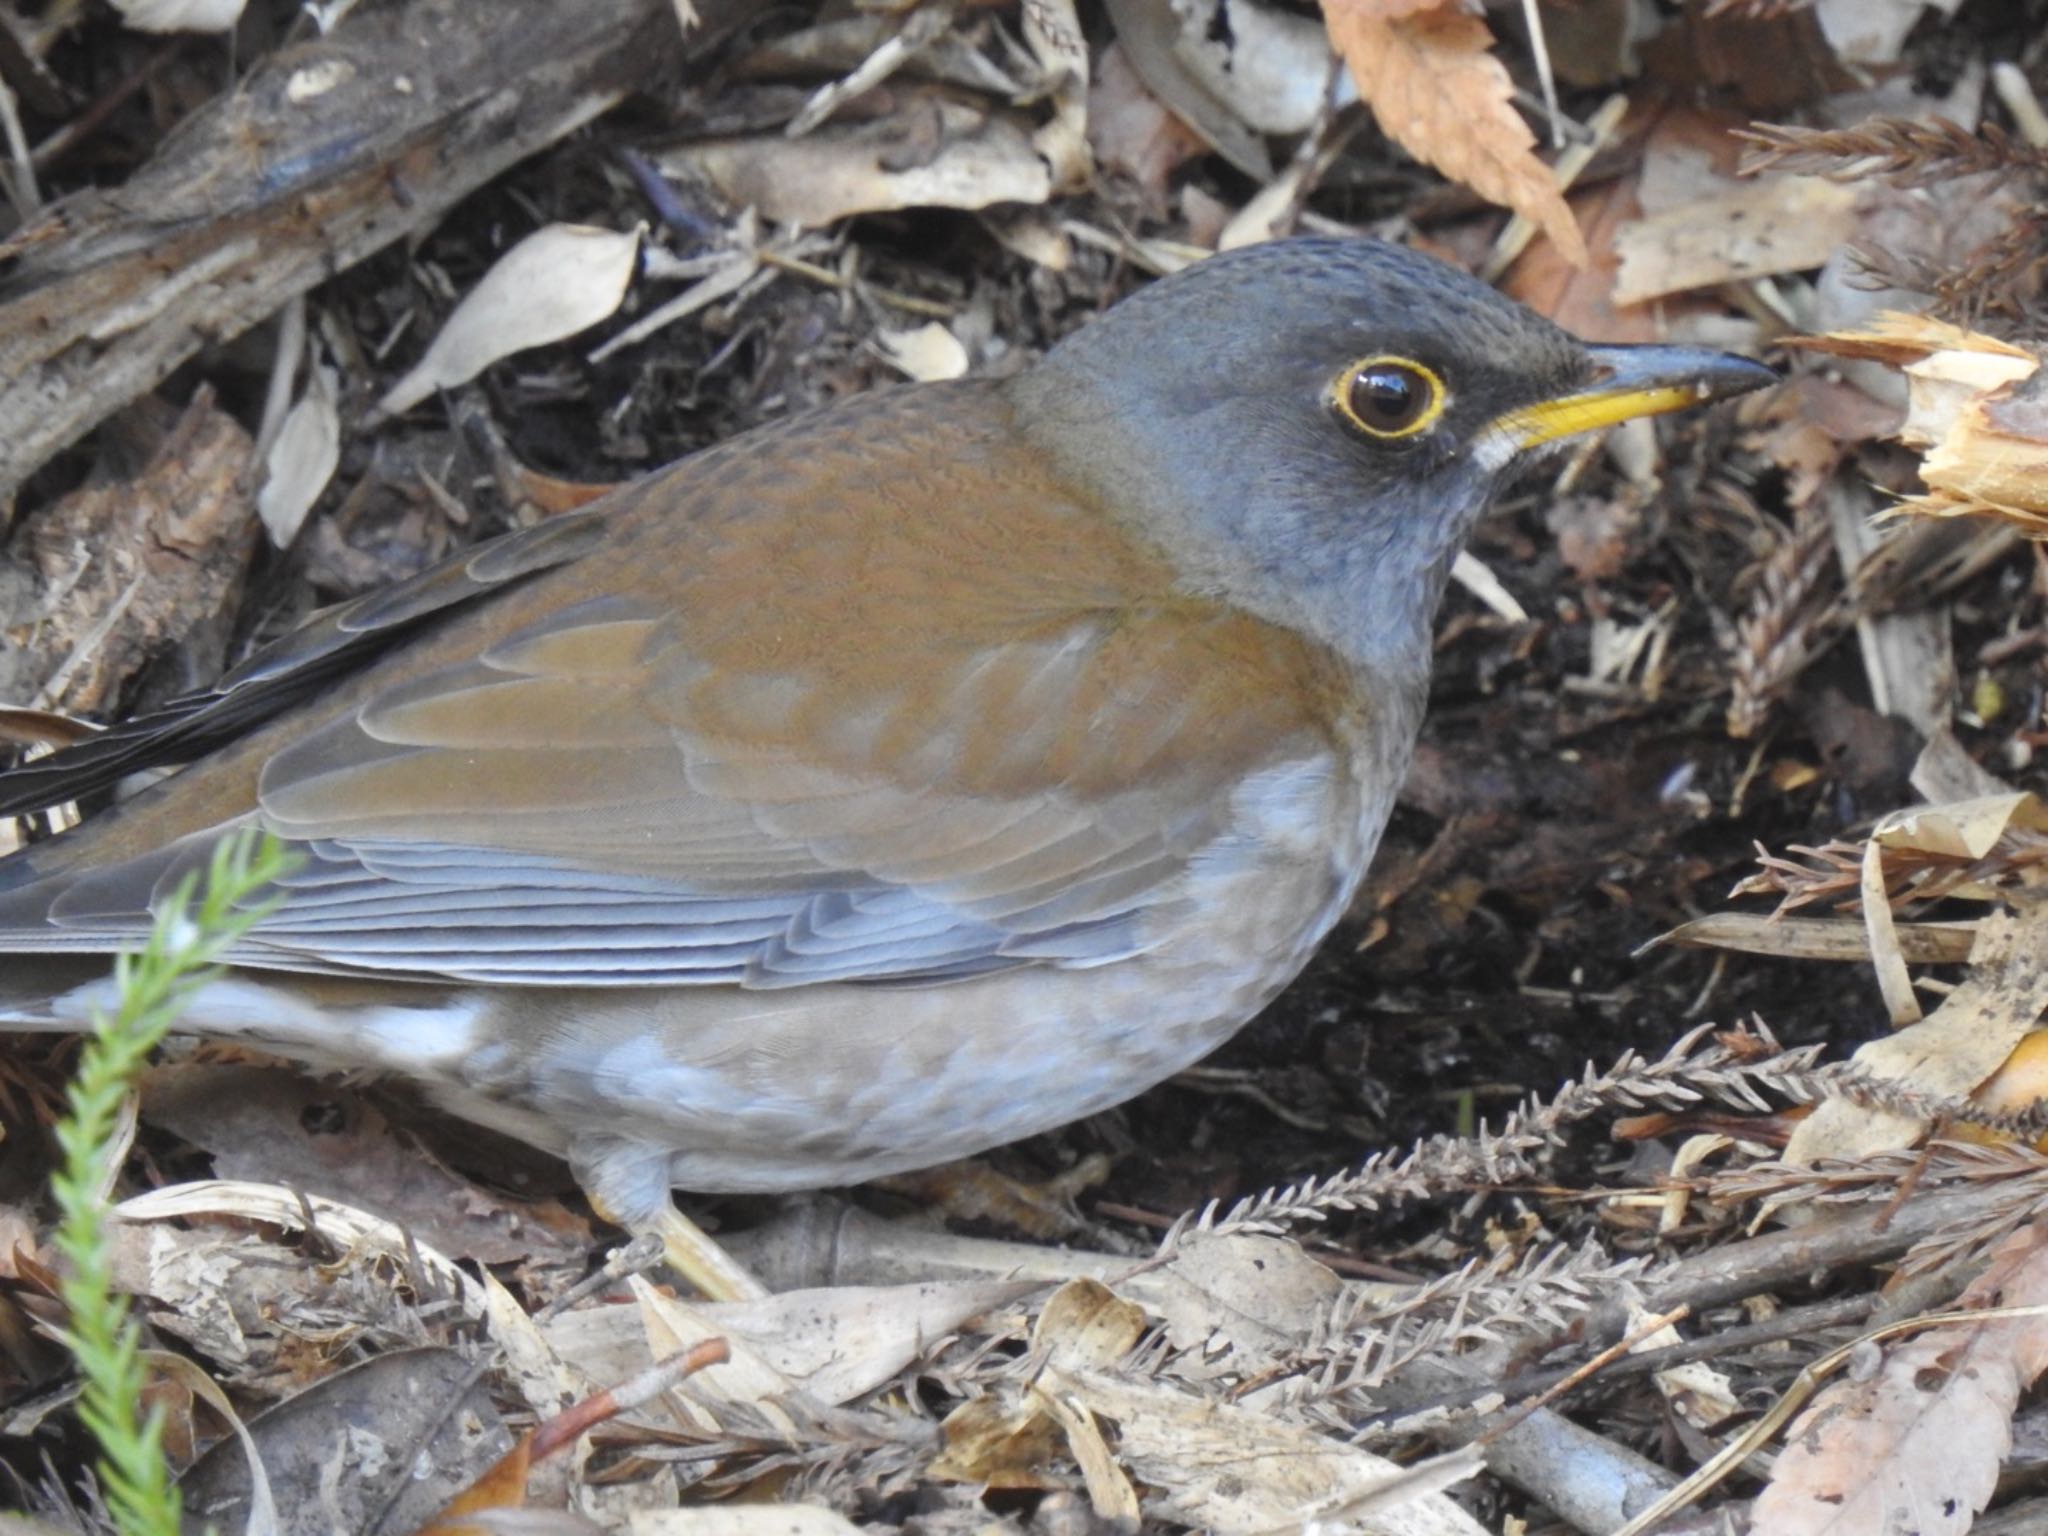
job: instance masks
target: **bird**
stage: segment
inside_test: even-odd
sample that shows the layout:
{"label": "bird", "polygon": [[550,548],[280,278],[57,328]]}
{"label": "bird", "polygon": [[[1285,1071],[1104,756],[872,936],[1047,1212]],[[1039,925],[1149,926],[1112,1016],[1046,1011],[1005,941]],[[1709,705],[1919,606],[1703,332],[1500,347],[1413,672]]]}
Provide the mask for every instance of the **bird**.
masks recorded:
{"label": "bird", "polygon": [[1220,253],[1138,289],[1010,375],[874,390],[750,430],[563,514],[480,543],[390,587],[328,608],[200,690],[0,776],[0,816],[104,794],[143,768],[176,771],[0,864],[0,1024],[74,1030],[111,1002],[108,955],[141,943],[176,885],[241,828],[271,833],[294,860],[177,1027],[415,1082],[453,1114],[563,1155],[600,1214],[664,1234],[700,1286],[733,1295],[748,1281],[678,1239],[672,1192],[778,1192],[842,1186],[966,1157],[1113,1106],[1199,1060],[1262,1010],[1300,971],[1359,890],[1418,737],[1429,683],[1433,621],[1465,536],[1516,472],[1582,432],[1756,390],[1776,378],[1761,362],[1695,347],[1590,345],[1450,265],[1390,242],[1311,236]]}

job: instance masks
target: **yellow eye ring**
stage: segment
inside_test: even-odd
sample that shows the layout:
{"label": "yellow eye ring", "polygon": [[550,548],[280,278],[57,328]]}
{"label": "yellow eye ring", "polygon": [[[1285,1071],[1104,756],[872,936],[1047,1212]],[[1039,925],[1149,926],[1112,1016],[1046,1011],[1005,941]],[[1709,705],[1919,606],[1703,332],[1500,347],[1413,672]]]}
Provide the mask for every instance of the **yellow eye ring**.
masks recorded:
{"label": "yellow eye ring", "polygon": [[1440,376],[1418,361],[1395,355],[1377,355],[1349,364],[1332,385],[1331,406],[1340,417],[1360,431],[1379,440],[1397,440],[1415,436],[1435,425],[1445,409],[1448,394]]}

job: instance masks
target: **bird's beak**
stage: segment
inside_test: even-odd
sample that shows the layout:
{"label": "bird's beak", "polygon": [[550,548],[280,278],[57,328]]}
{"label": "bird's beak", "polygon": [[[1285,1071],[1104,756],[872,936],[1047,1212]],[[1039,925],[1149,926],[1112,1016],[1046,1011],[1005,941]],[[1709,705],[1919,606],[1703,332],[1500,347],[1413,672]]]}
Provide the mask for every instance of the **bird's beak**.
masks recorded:
{"label": "bird's beak", "polygon": [[1665,346],[1590,346],[1586,350],[1599,370],[1594,383],[1574,392],[1509,411],[1492,423],[1487,435],[1503,440],[1514,453],[1635,418],[1661,414],[1745,393],[1778,381],[1776,372],[1767,366],[1739,356],[1700,348]]}

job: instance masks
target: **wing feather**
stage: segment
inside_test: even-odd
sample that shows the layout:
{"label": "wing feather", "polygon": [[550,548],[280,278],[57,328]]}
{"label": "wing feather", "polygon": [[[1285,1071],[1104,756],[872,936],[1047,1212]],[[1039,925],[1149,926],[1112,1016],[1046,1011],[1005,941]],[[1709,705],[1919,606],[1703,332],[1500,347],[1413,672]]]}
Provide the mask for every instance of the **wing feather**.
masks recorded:
{"label": "wing feather", "polygon": [[[1233,790],[1262,766],[1331,754],[1332,661],[1294,633],[1180,593],[1159,556],[1115,530],[1002,431],[1000,396],[976,385],[945,395],[954,418],[865,402],[828,439],[770,430],[621,492],[553,532],[521,534],[328,615],[227,678],[194,713],[255,722],[247,734],[107,818],[0,865],[0,950],[92,949],[135,941],[167,894],[228,829],[255,822],[290,842],[303,858],[230,958],[264,968],[543,986],[936,982],[1021,964],[1102,965],[1151,943],[1146,919],[1230,824]],[[959,460],[982,471],[954,484]]]}

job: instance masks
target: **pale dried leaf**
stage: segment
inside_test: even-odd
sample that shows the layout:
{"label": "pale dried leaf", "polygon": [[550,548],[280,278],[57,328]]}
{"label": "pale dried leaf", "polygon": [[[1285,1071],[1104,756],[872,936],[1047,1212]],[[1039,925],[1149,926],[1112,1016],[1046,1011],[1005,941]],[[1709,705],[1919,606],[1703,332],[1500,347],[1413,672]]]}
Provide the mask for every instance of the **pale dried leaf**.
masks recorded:
{"label": "pale dried leaf", "polygon": [[[1200,1400],[1156,1384],[1132,1381],[1103,1370],[1072,1371],[1049,1368],[1042,1385],[1084,1404],[1092,1413],[1117,1423],[1122,1464],[1130,1475],[1155,1490],[1148,1501],[1150,1515],[1231,1536],[1255,1536],[1292,1527],[1304,1512],[1339,1507],[1402,1475],[1399,1465],[1343,1442],[1236,1404]],[[1378,1536],[1480,1536],[1485,1529],[1442,1492],[1424,1492],[1412,1501],[1345,1521],[1345,1528]]]}
{"label": "pale dried leaf", "polygon": [[1758,277],[1818,268],[1855,234],[1856,190],[1822,178],[1783,176],[1746,183],[1729,192],[1620,225],[1613,239],[1620,263],[1613,299],[1623,305],[1680,292]]}
{"label": "pale dried leaf", "polygon": [[1873,969],[1892,1024],[1896,1027],[1920,1022],[1924,1015],[1913,989],[1910,973],[1896,935],[1895,919],[1887,893],[1881,845],[1873,840],[1865,845],[1860,880],[1863,913]]}
{"label": "pale dried leaf", "polygon": [[716,1337],[726,1339],[730,1352],[728,1360],[698,1373],[666,1395],[665,1399],[684,1421],[717,1428],[719,1404],[736,1402],[750,1408],[792,1436],[796,1428],[779,1402],[795,1393],[795,1384],[743,1340],[731,1337],[694,1305],[659,1291],[636,1274],[627,1279],[646,1335],[647,1363],[665,1358]]}
{"label": "pale dried leaf", "polygon": [[619,1377],[579,1379],[578,1373],[555,1349],[529,1314],[486,1267],[481,1272],[487,1329],[502,1351],[506,1374],[517,1384],[528,1407],[543,1420],[567,1407],[590,1385],[608,1384]]}
{"label": "pale dried leaf", "polygon": [[2030,378],[2039,369],[2039,360],[2031,356],[2015,357],[2004,351],[1951,349],[1934,352],[1903,366],[1909,385],[1908,412],[1897,436],[1911,447],[1928,448],[1941,444],[1960,428],[1969,431],[1975,425],[1966,421],[1967,414],[1988,396],[2002,394],[2008,386]]}
{"label": "pale dried leaf", "polygon": [[501,257],[454,310],[418,364],[392,387],[378,404],[379,414],[400,414],[438,390],[462,385],[505,356],[572,336],[614,313],[623,299],[635,268],[642,230],[622,232],[587,226],[554,224],[533,232]]}
{"label": "pale dried leaf", "polygon": [[[1753,1528],[1777,1536],[1962,1536],[1989,1498],[2012,1440],[2011,1417],[2020,1391],[2048,1365],[2048,1317],[1994,1317],[1930,1329],[1888,1349],[1876,1376],[1833,1384],[1794,1422],[1770,1482],[1754,1506]],[[2038,1306],[2048,1303],[2048,1224],[2036,1223],[2009,1236],[1960,1300],[1960,1306]]]}
{"label": "pale dried leaf", "polygon": [[1184,54],[1184,21],[1204,22],[1200,14],[1146,0],[1104,0],[1119,42],[1133,70],[1146,87],[1202,140],[1240,171],[1262,185],[1274,174],[1271,157],[1264,139],[1252,129],[1195,74]]}
{"label": "pale dried leaf", "polygon": [[1072,266],[1072,243],[1053,220],[1040,210],[1025,209],[1012,212],[993,212],[983,216],[984,225],[1002,246],[1011,253],[1055,272],[1065,272]]}
{"label": "pale dried leaf", "polygon": [[[1870,958],[1867,930],[1861,922],[1849,919],[1790,918],[1746,913],[1716,913],[1683,925],[1662,936],[1658,942],[1690,947],[1726,949],[1788,959],[1863,962]],[[1950,924],[1901,924],[1894,927],[1902,952],[1911,963],[1954,964],[1969,959],[1977,924],[1973,922]]]}
{"label": "pale dried leaf", "polygon": [[633,1536],[858,1536],[859,1529],[833,1510],[808,1504],[726,1502],[717,1504],[659,1510],[641,1510],[631,1513],[626,1529]]}
{"label": "pale dried leaf", "polygon": [[[1051,196],[1054,181],[1025,124],[1011,113],[991,113],[939,94],[906,94],[906,105],[893,117],[857,125],[833,124],[804,139],[792,141],[779,134],[708,141],[682,146],[661,158],[663,170],[708,181],[726,200],[755,208],[766,221],[816,228],[850,215],[916,207],[982,208],[1001,203],[1043,204]],[[917,142],[923,136],[937,139],[933,146]]]}
{"label": "pale dried leaf", "polygon": [[126,25],[136,30],[156,33],[179,32],[224,32],[236,25],[247,0],[110,0]]}
{"label": "pale dried leaf", "polygon": [[[1328,31],[1312,19],[1255,0],[1230,0],[1226,25],[1219,25],[1216,4],[1168,7],[1180,20],[1173,51],[1192,78],[1237,119],[1258,133],[1292,135],[1307,132],[1323,116],[1335,60]],[[1351,80],[1338,77],[1335,105],[1346,105],[1354,94]],[[1430,9],[1442,0],[1415,0],[1407,9]]]}
{"label": "pale dried leaf", "polygon": [[910,379],[922,382],[939,381],[964,377],[970,365],[967,350],[956,335],[942,322],[934,320],[914,329],[877,331],[875,341],[887,361]]}
{"label": "pale dried leaf", "polygon": [[[990,1309],[1008,1305],[1039,1286],[1027,1280],[965,1280],[905,1286],[833,1286],[816,1290],[792,1290],[744,1303],[708,1303],[692,1309],[694,1316],[780,1374],[797,1382],[819,1403],[848,1403],[888,1382],[935,1343]],[[541,1330],[550,1348],[594,1382],[617,1382],[648,1368],[651,1357],[641,1319],[626,1307],[586,1307],[550,1318]]]}
{"label": "pale dried leaf", "polygon": [[249,1485],[247,1511],[242,1528],[247,1533],[273,1533],[282,1529],[268,1470],[254,1436],[228,1396],[197,1362],[169,1350],[145,1350],[140,1353],[151,1372],[175,1379],[194,1396],[206,1402],[234,1434],[242,1452]]}
{"label": "pale dried leaf", "polygon": [[462,1315],[477,1319],[487,1311],[481,1289],[461,1267],[396,1224],[334,1200],[280,1186],[228,1180],[201,1180],[156,1189],[121,1202],[110,1213],[115,1220],[137,1222],[219,1216],[264,1222],[291,1231],[304,1231],[310,1216],[322,1240],[344,1251],[355,1251],[358,1257],[389,1259],[460,1298]]}
{"label": "pale dried leaf", "polygon": [[1910,784],[1927,800],[1939,804],[1992,799],[2010,792],[2008,783],[1978,764],[1966,751],[1952,730],[1944,729],[1934,734],[1923,748],[1909,775]]}
{"label": "pale dried leaf", "polygon": [[1881,820],[1871,835],[1873,841],[1890,849],[1911,851],[1974,862],[1988,855],[2008,830],[2048,831],[2048,809],[2030,792],[2014,792],[1934,806],[1919,807],[1892,813]]}
{"label": "pale dried leaf", "polygon": [[1129,177],[1153,196],[1164,198],[1168,179],[1182,163],[1206,151],[1206,142],[1142,83],[1120,45],[1113,44],[1103,54],[1089,97],[1088,135],[1091,154],[1103,169]]}
{"label": "pale dried leaf", "polygon": [[1137,1529],[1141,1518],[1141,1508],[1136,1491],[1111,1450],[1095,1417],[1084,1406],[1042,1384],[1033,1388],[1032,1397],[1065,1435],[1068,1451],[1081,1470],[1093,1511],[1100,1521],[1114,1522],[1123,1529]]}
{"label": "pale dried leaf", "polygon": [[1359,0],[1325,0],[1325,19],[1332,40],[1383,130],[1411,154],[1485,198],[1533,219],[1574,265],[1585,266],[1591,257],[1551,170],[1534,154],[1534,136],[1512,105],[1513,84],[1504,66],[1489,51],[1492,39],[1483,20],[1456,10],[1435,10],[1390,20]]}
{"label": "pale dried leaf", "polygon": [[1236,1373],[1251,1374],[1278,1362],[1301,1343],[1342,1290],[1343,1281],[1289,1238],[1257,1234],[1196,1231],[1183,1234],[1174,1246],[1172,1263],[1120,1282],[1120,1291],[1162,1318],[1169,1343],[1188,1354],[1183,1372],[1199,1370],[1198,1362],[1212,1354]]}
{"label": "pale dried leaf", "polygon": [[286,416],[265,460],[265,480],[257,498],[258,512],[274,548],[288,546],[339,464],[340,420],[337,405],[336,376],[333,369],[316,364],[304,392]]}
{"label": "pale dried leaf", "polygon": [[[1937,1097],[1963,1097],[1992,1075],[2019,1039],[2036,1024],[2048,1002],[2048,904],[2012,916],[1992,915],[1980,923],[1969,976],[1922,1022],[1861,1046],[1853,1058],[1860,1075]],[[1784,1155],[1789,1163],[1809,1165],[1824,1159],[1854,1159],[1911,1146],[1927,1128],[1916,1117],[1842,1099],[1829,1099],[1796,1127]]]}
{"label": "pale dried leaf", "polygon": [[710,1304],[701,1310],[726,1336],[742,1338],[782,1374],[800,1383],[814,1400],[834,1405],[848,1402],[891,1380],[937,1342],[988,1311],[1011,1303],[1039,1286],[1033,1282],[995,1280],[882,1286],[842,1286],[784,1292],[759,1301]]}

